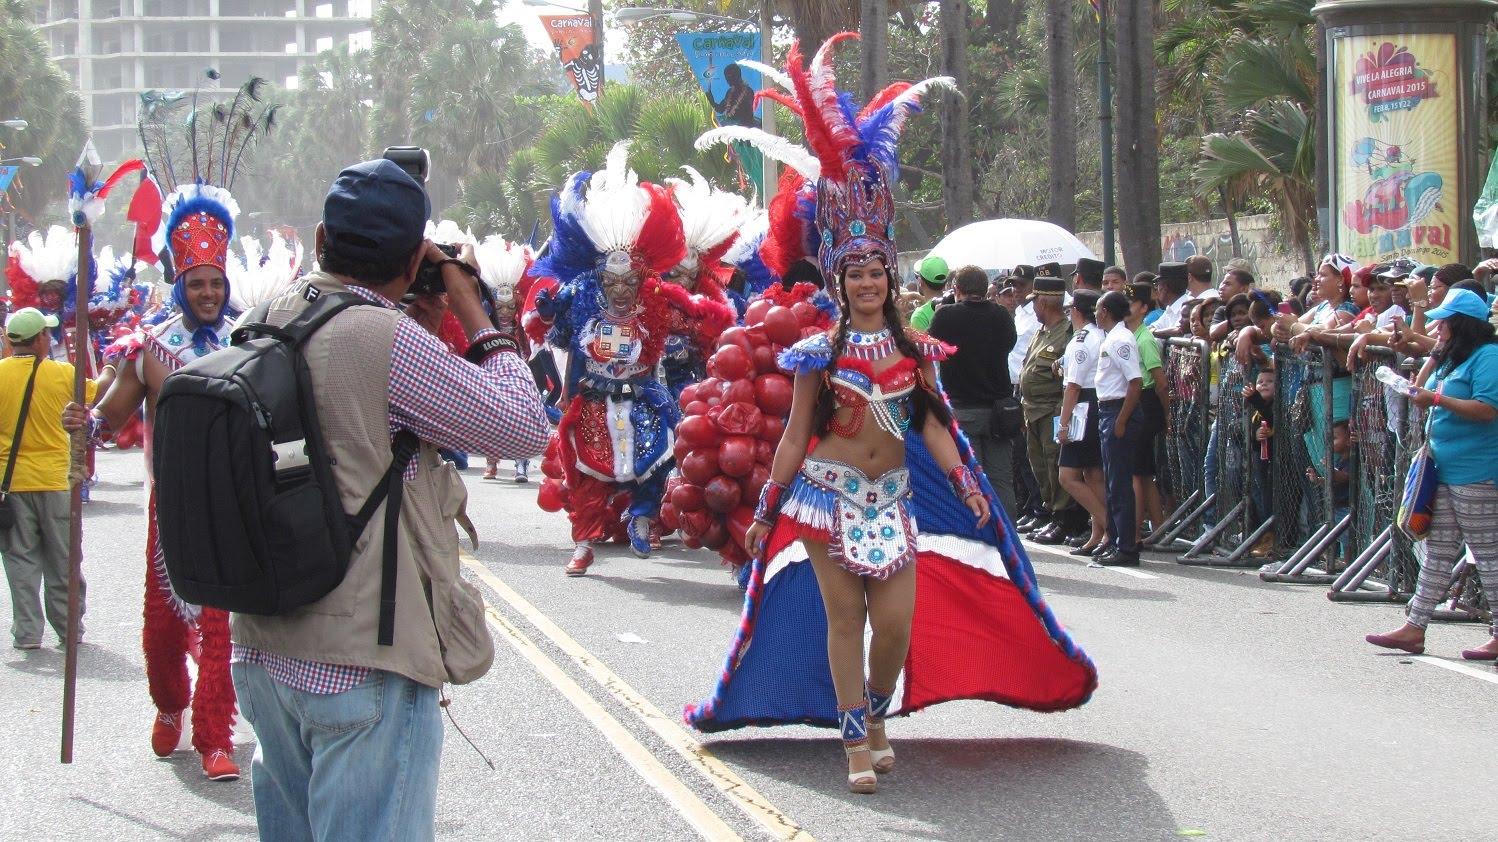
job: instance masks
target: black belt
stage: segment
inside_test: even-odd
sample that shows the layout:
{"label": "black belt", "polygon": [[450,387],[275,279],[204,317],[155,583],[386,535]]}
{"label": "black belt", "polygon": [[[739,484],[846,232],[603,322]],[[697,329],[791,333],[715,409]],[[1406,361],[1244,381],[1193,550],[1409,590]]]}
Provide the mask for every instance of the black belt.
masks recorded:
{"label": "black belt", "polygon": [[1103,408],[1110,408],[1121,407],[1126,400],[1122,398],[1117,399],[1101,400],[1098,405]]}
{"label": "black belt", "polygon": [[1087,388],[1082,388],[1079,393],[1078,400],[1080,402],[1093,402],[1097,400],[1097,397],[1095,389]]}

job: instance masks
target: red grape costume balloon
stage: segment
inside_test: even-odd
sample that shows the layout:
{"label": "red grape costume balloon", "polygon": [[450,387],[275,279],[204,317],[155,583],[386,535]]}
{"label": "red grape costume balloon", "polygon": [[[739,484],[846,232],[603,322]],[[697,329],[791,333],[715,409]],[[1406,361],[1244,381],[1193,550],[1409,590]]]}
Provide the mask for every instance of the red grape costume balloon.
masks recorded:
{"label": "red grape costume balloon", "polygon": [[552,205],[554,233],[550,248],[532,269],[533,275],[560,279],[559,289],[538,293],[535,311],[551,326],[547,341],[569,351],[565,409],[545,455],[538,502],[544,509],[565,508],[571,523],[575,550],[565,572],[582,576],[593,562],[595,542],[626,537],[637,556],[650,555],[649,532],[659,510],[672,460],[673,431],[679,418],[677,406],[658,376],[674,310],[701,317],[701,311],[684,288],[664,281],[659,275],[679,263],[686,249],[676,208],[666,187],[640,182],[626,164],[626,146],[620,143],[609,154],[603,171],[574,173]]}
{"label": "red grape costume balloon", "polygon": [[[806,185],[778,196],[775,202],[797,209],[783,216],[785,237],[771,237],[761,251],[771,268],[785,274],[799,255],[815,253],[828,287],[843,295],[844,273],[883,263],[887,286],[883,332],[853,330],[847,301],[838,328],[800,341],[779,356],[781,368],[819,380],[815,400],[830,399],[824,438],[873,442],[885,452],[884,435],[903,441],[904,464],[871,480],[859,466],[816,456],[840,450],[811,445],[788,483],[768,482],[753,517],[768,528],[763,554],[753,560],[743,613],[716,686],[705,699],[685,709],[685,720],[704,732],[794,722],[841,728],[850,760],[868,748],[885,719],[946,701],[977,698],[1042,711],[1067,709],[1085,703],[1096,686],[1096,670],[1044,603],[1026,555],[958,428],[947,424],[958,462],[944,472],[935,455],[950,408],[924,373],[946,349],[921,334],[889,327],[889,296],[896,292],[892,186],[898,168],[897,137],[925,90],[942,80],[892,85],[861,109],[848,94],[836,90],[831,63],[834,45],[855,36],[847,32],[830,39],[805,68],[798,45],[791,50],[785,72],[755,67],[791,92],[767,94],[802,116],[811,152],[751,129],[728,127],[710,132],[699,142],[746,140],[794,168]],[[890,582],[914,565],[913,608],[905,657],[887,686],[876,686],[872,670],[857,699],[839,699],[829,658],[828,613],[806,545],[814,543],[837,576],[824,585],[848,588],[847,576]],[[893,768],[893,751],[878,749],[870,771],[849,770],[849,787],[858,792],[874,791],[874,772]],[[760,327],[786,339],[795,326],[770,310]],[[924,409],[925,421],[918,430],[912,414]],[[861,646],[853,671],[864,675]],[[985,523],[976,516],[984,507],[993,514]],[[737,354],[719,364],[738,368]],[[703,505],[711,506],[709,488],[703,487]]]}

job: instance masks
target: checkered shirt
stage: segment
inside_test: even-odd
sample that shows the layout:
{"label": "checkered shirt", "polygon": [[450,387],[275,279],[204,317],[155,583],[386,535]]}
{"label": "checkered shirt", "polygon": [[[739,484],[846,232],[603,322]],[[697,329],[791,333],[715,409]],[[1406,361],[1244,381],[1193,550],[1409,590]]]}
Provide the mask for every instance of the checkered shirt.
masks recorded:
{"label": "checkered shirt", "polygon": [[[401,429],[409,430],[425,441],[447,449],[503,458],[528,458],[541,454],[551,429],[529,368],[517,353],[495,353],[478,367],[455,355],[434,335],[411,318],[401,318],[396,325],[390,377],[389,425],[392,437]],[[366,680],[370,668],[301,660],[234,644],[231,661],[260,664],[280,684],[315,695],[345,692]],[[395,303],[365,288],[351,285],[348,290],[379,306],[394,309]],[[490,328],[472,337],[475,342],[498,334]],[[414,460],[404,475],[409,481],[416,473]],[[475,412],[477,407],[491,407],[491,412]]]}

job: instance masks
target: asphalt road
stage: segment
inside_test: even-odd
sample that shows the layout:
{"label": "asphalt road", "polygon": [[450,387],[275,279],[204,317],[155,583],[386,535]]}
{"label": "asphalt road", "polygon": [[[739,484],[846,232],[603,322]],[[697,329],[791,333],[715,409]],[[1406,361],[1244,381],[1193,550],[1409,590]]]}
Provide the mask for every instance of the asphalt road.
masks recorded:
{"label": "asphalt road", "polygon": [[[709,838],[1128,840],[1191,838],[1230,840],[1498,839],[1498,808],[1491,800],[1498,671],[1456,664],[1456,652],[1483,639],[1484,629],[1471,624],[1433,626],[1425,659],[1377,653],[1360,636],[1398,624],[1395,606],[1329,604],[1322,588],[1264,584],[1250,573],[1184,568],[1162,559],[1135,571],[1093,569],[1072,558],[1037,551],[1032,557],[1049,602],[1100,667],[1100,688],[1087,707],[1063,714],[1034,714],[985,703],[949,703],[891,724],[900,766],[873,797],[846,793],[835,733],[799,727],[694,735],[677,725],[682,706],[708,693],[737,622],[741,594],[709,554],[672,545],[651,561],[609,548],[584,580],[567,579],[560,571],[569,554],[565,519],[536,509],[532,487],[482,481],[470,472],[470,507],[482,539],[468,570],[490,601],[497,656],[492,672],[475,684],[450,690],[452,716],[495,767],[491,768],[448,724],[438,811],[439,838],[667,840]],[[144,536],[142,459],[137,452],[100,454],[98,486],[86,518],[87,638],[81,653],[76,757],[71,767],[58,764],[62,655],[52,639],[37,653],[4,649],[0,680],[0,839],[241,839],[255,835],[249,782],[209,783],[189,750],[158,761],[149,750],[151,716],[139,645]],[[247,732],[236,755],[248,773],[253,737]]]}

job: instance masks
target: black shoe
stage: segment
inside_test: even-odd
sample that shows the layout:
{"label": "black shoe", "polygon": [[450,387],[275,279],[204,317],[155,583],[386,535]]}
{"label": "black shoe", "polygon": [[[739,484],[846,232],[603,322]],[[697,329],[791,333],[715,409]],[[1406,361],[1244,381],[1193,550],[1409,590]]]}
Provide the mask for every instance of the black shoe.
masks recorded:
{"label": "black shoe", "polygon": [[1020,533],[1025,533],[1034,528],[1036,518],[1032,515],[1025,515],[1015,522],[1015,530]]}
{"label": "black shoe", "polygon": [[1112,545],[1105,541],[1099,543],[1099,545],[1089,554],[1095,558],[1106,555],[1114,551],[1114,549]]}
{"label": "black shoe", "polygon": [[1057,545],[1062,543],[1065,537],[1063,531],[1059,525],[1053,523],[1049,526],[1031,536],[1031,540],[1044,545]]}
{"label": "black shoe", "polygon": [[1101,566],[1112,567],[1139,567],[1141,563],[1138,551],[1126,552],[1115,549],[1106,554],[1095,559],[1095,563]]}
{"label": "black shoe", "polygon": [[1090,536],[1073,535],[1065,540],[1065,544],[1070,547],[1077,548],[1083,547],[1089,542]]}
{"label": "black shoe", "polygon": [[1088,547],[1085,543],[1069,552],[1069,555],[1080,557],[1087,557],[1095,555],[1102,545],[1095,547]]}
{"label": "black shoe", "polygon": [[1021,532],[1032,535],[1037,534],[1050,526],[1053,522],[1049,517],[1042,515],[1033,515],[1029,520],[1028,525],[1020,529]]}

